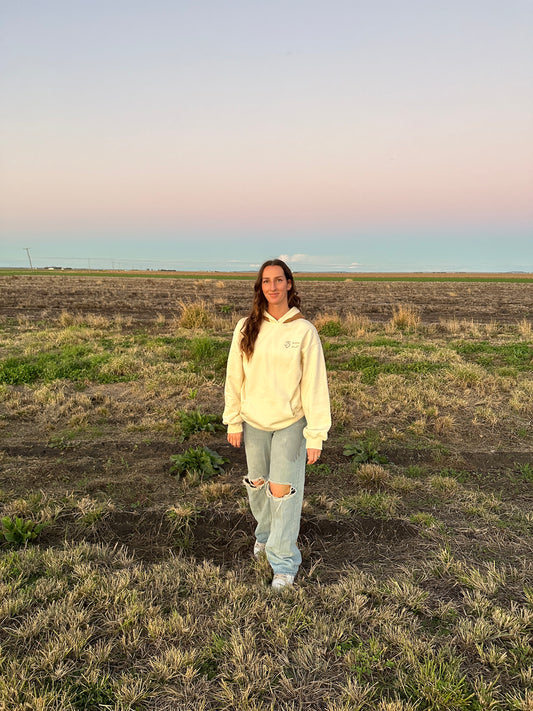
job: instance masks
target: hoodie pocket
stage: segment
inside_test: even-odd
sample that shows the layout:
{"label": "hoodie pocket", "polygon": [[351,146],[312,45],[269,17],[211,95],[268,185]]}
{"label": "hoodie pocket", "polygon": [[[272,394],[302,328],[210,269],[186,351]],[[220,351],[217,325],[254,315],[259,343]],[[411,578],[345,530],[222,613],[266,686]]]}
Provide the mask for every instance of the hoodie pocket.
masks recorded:
{"label": "hoodie pocket", "polygon": [[248,398],[242,403],[241,412],[243,419],[252,423],[254,422],[263,427],[275,429],[279,426],[294,418],[295,413],[289,401],[282,401],[263,398],[256,401]]}

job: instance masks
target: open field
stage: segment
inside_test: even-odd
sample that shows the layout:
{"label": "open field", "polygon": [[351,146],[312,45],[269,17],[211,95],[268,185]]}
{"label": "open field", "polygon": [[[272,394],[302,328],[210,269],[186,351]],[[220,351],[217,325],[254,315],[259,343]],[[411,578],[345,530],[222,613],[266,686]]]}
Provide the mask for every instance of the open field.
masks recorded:
{"label": "open field", "polygon": [[[224,368],[234,322],[247,311],[251,281],[57,276],[0,276],[0,504],[4,542],[0,542],[0,709],[67,711],[71,709],[221,709],[338,711],[533,710],[533,285],[513,282],[300,282],[304,311],[321,333],[328,368],[334,425],[320,463],[308,469],[300,540],[304,561],[295,588],[278,597],[270,591],[267,562],[251,560],[253,526],[241,481],[245,469],[243,452],[230,449],[215,417],[222,412]],[[221,468],[209,469],[205,447],[226,459]],[[182,456],[190,458],[182,476],[170,474]],[[192,448],[204,454],[194,471]]]}
{"label": "open field", "polygon": [[[232,312],[244,315],[248,307],[251,286],[248,280],[209,278],[172,278],[109,276],[81,276],[52,273],[45,275],[3,275],[0,271],[0,315],[16,316],[22,313],[31,319],[56,318],[64,311],[82,314],[94,314],[113,319],[118,316],[138,322],[152,322],[159,314],[169,320],[179,314],[179,304],[203,299],[219,308],[231,306]],[[465,319],[486,323],[494,320],[500,323],[513,323],[533,313],[533,281],[521,283],[503,279],[497,282],[475,281],[470,282],[366,281],[298,281],[307,317],[313,318],[322,312],[335,311],[341,316],[353,313],[383,322],[389,319],[394,306],[399,303],[409,303],[418,308],[423,323],[433,323],[443,319]]]}
{"label": "open field", "polygon": [[[397,281],[440,282],[477,282],[505,282],[528,283],[533,282],[533,274],[524,272],[384,272],[294,272],[298,280],[331,281]],[[226,280],[255,279],[257,272],[189,271],[161,270],[98,270],[49,267],[45,268],[22,269],[18,268],[0,268],[0,275],[9,276],[37,276],[41,275],[111,277],[135,278],[144,277],[170,279],[174,278],[185,279],[222,279]]]}

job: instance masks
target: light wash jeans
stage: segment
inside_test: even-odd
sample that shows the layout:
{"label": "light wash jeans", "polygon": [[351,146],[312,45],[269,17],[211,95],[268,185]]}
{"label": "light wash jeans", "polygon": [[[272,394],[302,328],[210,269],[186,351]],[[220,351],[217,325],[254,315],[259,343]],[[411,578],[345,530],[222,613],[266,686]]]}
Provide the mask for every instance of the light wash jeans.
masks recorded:
{"label": "light wash jeans", "polygon": [[[248,493],[251,511],[257,523],[255,531],[256,540],[266,544],[266,552],[267,558],[274,572],[296,575],[302,558],[296,543],[298,538],[305,480],[306,446],[303,431],[307,421],[303,418],[290,426],[274,432],[262,431],[244,422],[244,437],[248,474],[244,480]],[[291,485],[290,493],[280,498],[272,497],[269,485],[270,482]],[[251,482],[263,479],[265,483],[256,487]]]}

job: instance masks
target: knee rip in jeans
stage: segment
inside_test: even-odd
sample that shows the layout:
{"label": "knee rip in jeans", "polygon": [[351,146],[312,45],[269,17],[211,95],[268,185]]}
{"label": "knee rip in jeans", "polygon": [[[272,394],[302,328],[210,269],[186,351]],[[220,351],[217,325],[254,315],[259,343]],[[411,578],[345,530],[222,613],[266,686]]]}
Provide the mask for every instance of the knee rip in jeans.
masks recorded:
{"label": "knee rip in jeans", "polygon": [[290,488],[288,492],[282,496],[276,496],[272,493],[271,488],[269,485],[267,488],[267,497],[281,501],[285,500],[289,498],[290,498],[296,494],[296,489],[291,485],[287,485],[291,487]]}
{"label": "knee rip in jeans", "polygon": [[266,483],[264,479],[260,478],[254,481],[253,481],[248,477],[243,478],[243,483],[248,487],[252,489],[256,489],[259,490],[264,487],[265,483]]}

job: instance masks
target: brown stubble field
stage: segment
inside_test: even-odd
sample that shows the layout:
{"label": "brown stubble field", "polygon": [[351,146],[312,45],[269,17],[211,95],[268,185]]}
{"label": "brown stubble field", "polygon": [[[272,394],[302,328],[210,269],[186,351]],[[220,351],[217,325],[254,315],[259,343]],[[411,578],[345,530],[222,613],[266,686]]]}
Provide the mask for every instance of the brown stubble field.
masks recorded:
{"label": "brown stubble field", "polygon": [[[195,279],[107,276],[17,275],[4,276],[0,274],[0,314],[7,317],[24,315],[31,319],[56,318],[63,312],[99,315],[113,319],[119,316],[138,322],[152,322],[159,314],[168,319],[179,313],[179,304],[203,299],[214,304],[229,304],[237,312],[244,315],[248,307],[251,289],[250,279],[230,280],[212,276]],[[454,318],[484,323],[494,320],[500,323],[513,323],[533,313],[533,283],[517,283],[507,280],[492,282],[356,281],[348,274],[344,281],[320,281],[317,274],[317,281],[299,281],[299,290],[309,319],[332,310],[342,316],[352,312],[382,323],[388,320],[395,304],[412,304],[420,310],[422,322],[431,323]]]}
{"label": "brown stubble field", "polygon": [[[117,708],[377,709],[381,711],[436,709],[531,709],[533,673],[533,514],[533,282],[300,281],[304,314],[319,328],[326,355],[334,425],[319,465],[308,469],[300,542],[304,559],[297,589],[281,602],[270,602],[268,565],[250,561],[254,527],[240,482],[245,469],[244,453],[230,448],[221,430],[185,434],[183,415],[222,413],[224,366],[234,323],[247,312],[253,282],[246,279],[48,275],[0,275],[0,515],[46,525],[34,540],[20,547],[0,540],[2,652],[1,673],[20,687],[11,706],[0,703],[0,708]],[[204,445],[228,459],[223,473],[208,479],[192,472],[181,478],[170,476],[170,457]],[[92,612],[81,621],[67,604],[58,623],[58,600],[65,595]],[[271,603],[283,611],[290,620],[273,624]],[[359,447],[360,460],[342,454],[347,445]],[[58,625],[54,643],[45,622]],[[85,643],[68,645],[73,632]]]}

